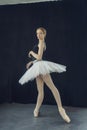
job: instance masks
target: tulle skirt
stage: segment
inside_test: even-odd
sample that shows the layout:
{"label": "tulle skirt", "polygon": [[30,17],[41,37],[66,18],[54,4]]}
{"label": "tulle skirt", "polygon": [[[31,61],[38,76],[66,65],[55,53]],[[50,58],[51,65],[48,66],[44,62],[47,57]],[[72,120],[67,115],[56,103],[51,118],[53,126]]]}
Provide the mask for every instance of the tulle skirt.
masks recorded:
{"label": "tulle skirt", "polygon": [[49,73],[56,72],[61,73],[66,71],[66,67],[67,66],[56,63],[48,61],[42,60],[40,61],[35,61],[33,65],[29,68],[19,80],[19,83],[22,85],[26,83],[31,80],[35,79],[37,76],[41,75],[45,75]]}

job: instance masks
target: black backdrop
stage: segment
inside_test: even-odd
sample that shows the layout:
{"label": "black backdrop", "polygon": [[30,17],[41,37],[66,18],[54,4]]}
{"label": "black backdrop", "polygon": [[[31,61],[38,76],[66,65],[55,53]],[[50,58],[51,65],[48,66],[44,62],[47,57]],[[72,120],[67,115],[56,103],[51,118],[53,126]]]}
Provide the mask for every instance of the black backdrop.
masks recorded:
{"label": "black backdrop", "polygon": [[[87,106],[87,62],[86,58],[87,54],[87,42],[86,44],[87,39],[86,35],[87,35],[86,29],[87,27],[86,4],[84,0],[73,1],[69,0],[62,1],[50,2],[27,4],[12,5],[8,5],[0,6],[0,103],[9,102],[9,103],[13,102],[26,103],[35,103],[36,101],[37,92],[36,87],[35,80],[26,84],[22,86],[18,82],[19,78],[21,77],[26,70],[26,63],[30,60],[27,55],[37,41],[35,33],[36,28],[42,26],[47,29],[47,34],[46,41],[47,45],[46,58],[51,61],[63,64],[67,66],[67,72],[60,74],[53,73],[52,76],[54,82],[57,88],[59,89],[63,103],[63,105],[74,106]],[[55,104],[55,101],[49,89],[45,85],[45,95],[44,104]]]}

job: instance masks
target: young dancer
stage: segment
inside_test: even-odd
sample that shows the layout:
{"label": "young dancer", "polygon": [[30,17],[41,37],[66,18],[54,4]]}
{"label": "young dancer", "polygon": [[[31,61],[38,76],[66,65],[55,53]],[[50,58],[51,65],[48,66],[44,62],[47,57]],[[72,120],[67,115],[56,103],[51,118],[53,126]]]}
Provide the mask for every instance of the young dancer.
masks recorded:
{"label": "young dancer", "polygon": [[29,53],[29,57],[33,58],[31,59],[33,60],[28,63],[27,62],[26,68],[28,69],[21,78],[20,77],[19,83],[22,85],[27,82],[34,79],[35,78],[36,78],[36,82],[37,86],[38,94],[36,106],[34,110],[34,117],[38,117],[39,115],[39,111],[44,98],[44,83],[46,84],[51,91],[56,101],[59,112],[62,118],[68,123],[70,123],[71,120],[70,119],[66,113],[64,108],[63,108],[59,92],[55,85],[54,84],[51,77],[50,73],[55,72],[61,73],[66,71],[66,66],[56,63],[45,60],[43,60],[44,54],[44,53],[46,50],[46,45],[45,41],[46,33],[46,29],[42,27],[39,27],[36,31],[37,38],[38,40],[38,44],[35,45],[33,49]]}

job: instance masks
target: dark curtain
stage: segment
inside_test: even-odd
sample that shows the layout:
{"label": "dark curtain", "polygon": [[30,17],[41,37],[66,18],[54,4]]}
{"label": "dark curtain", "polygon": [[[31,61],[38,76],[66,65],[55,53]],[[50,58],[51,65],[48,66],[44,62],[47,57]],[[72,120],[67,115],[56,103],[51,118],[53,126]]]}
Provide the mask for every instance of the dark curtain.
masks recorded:
{"label": "dark curtain", "polygon": [[[52,61],[58,63],[63,64],[67,66],[67,72],[59,74],[57,73],[52,73],[51,75],[56,86],[60,92],[61,97],[63,105],[74,106],[86,107],[87,105],[87,59],[87,30],[86,32],[87,24],[87,12],[86,8],[87,8],[85,0],[72,1],[70,0],[63,1],[47,2],[28,4],[8,5],[0,6],[0,81],[0,103],[8,102],[10,103],[14,102],[23,103],[36,103],[37,92],[35,80],[26,84],[22,86],[18,83],[19,78],[23,75],[26,70],[26,65],[30,60],[28,57],[28,53],[37,42],[36,35],[36,29],[41,26],[47,29],[47,33],[46,42],[47,46],[46,55],[46,60]],[[44,90],[45,94],[44,104],[56,104],[52,94],[49,89],[45,86]]]}

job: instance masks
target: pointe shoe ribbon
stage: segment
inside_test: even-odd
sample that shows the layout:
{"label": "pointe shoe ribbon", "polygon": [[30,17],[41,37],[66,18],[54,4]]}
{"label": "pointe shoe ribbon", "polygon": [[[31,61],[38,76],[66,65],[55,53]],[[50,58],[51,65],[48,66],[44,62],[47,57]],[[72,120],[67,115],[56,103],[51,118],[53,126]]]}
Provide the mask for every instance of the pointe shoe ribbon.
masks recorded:
{"label": "pointe shoe ribbon", "polygon": [[34,110],[34,117],[38,117],[39,111]]}
{"label": "pointe shoe ribbon", "polygon": [[66,113],[64,109],[65,108],[60,107],[59,110],[59,112],[62,118],[68,123],[70,123],[71,120],[70,119]]}

